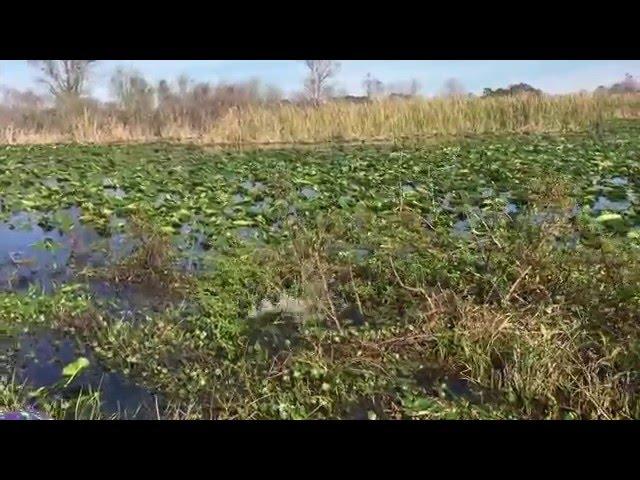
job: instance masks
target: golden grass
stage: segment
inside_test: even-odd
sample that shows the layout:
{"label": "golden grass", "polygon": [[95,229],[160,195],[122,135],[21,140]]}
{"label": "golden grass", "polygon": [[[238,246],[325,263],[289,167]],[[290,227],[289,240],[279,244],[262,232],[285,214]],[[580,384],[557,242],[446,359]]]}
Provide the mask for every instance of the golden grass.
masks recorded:
{"label": "golden grass", "polygon": [[[393,100],[383,100],[360,104],[341,102],[331,102],[316,108],[294,105],[233,107],[220,117],[211,119],[198,126],[191,125],[187,117],[157,114],[151,120],[126,123],[113,114],[93,113],[87,110],[56,125],[43,127],[43,123],[19,128],[11,124],[0,126],[0,143],[8,144],[141,142],[163,140],[209,144],[278,143],[376,140],[393,140],[398,138],[469,134],[568,131],[584,130],[610,118],[619,117],[625,118],[636,117],[640,114],[640,95],[601,96],[588,94],[538,97],[526,95],[513,97]],[[208,112],[202,112],[203,118],[207,118]]]}

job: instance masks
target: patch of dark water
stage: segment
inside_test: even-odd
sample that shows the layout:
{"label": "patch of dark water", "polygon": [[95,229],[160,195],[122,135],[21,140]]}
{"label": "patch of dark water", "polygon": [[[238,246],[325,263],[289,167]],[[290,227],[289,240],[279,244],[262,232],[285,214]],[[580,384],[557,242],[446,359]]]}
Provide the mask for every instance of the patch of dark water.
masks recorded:
{"label": "patch of dark water", "polygon": [[468,380],[460,376],[449,373],[437,366],[428,365],[422,367],[415,373],[414,378],[417,385],[429,395],[434,396],[443,397],[452,400],[462,399],[474,404],[483,404],[490,396],[488,391],[474,384]]}
{"label": "patch of dark water", "polygon": [[[451,234],[455,237],[465,240],[468,240],[472,238],[474,231],[474,227],[478,224],[476,218],[463,216],[464,217],[457,220],[452,224],[451,230]],[[493,222],[489,218],[484,221],[487,225],[491,226]]]}
{"label": "patch of dark water", "polygon": [[[0,355],[2,374],[8,378],[14,377],[16,382],[22,384],[35,391],[40,388],[46,388],[54,398],[72,400],[82,393],[99,392],[102,412],[105,416],[117,416],[124,419],[157,419],[156,409],[162,400],[154,393],[129,381],[122,373],[110,371],[103,366],[88,348],[79,346],[73,339],[52,331],[20,333],[15,339],[6,340],[0,344]],[[89,361],[89,365],[70,381],[63,374],[63,368],[82,357]],[[37,396],[31,406],[37,409]]]}
{"label": "patch of dark water", "polygon": [[520,209],[518,205],[517,204],[512,202],[508,202],[504,209],[504,213],[510,216],[514,216],[515,214],[519,213]]}
{"label": "patch of dark water", "polygon": [[608,179],[607,183],[608,183],[614,186],[625,186],[629,183],[627,178],[625,177],[617,176],[609,179]]}
{"label": "patch of dark water", "polygon": [[[126,233],[126,220],[114,217],[110,221],[111,236],[103,236],[93,228],[81,222],[81,210],[75,207],[51,214],[28,212],[21,212],[13,215],[0,224],[0,291],[25,291],[33,286],[47,295],[52,292],[60,285],[78,278],[84,268],[101,268],[120,262],[134,253],[140,242]],[[188,271],[202,271],[205,252],[210,248],[206,235],[188,226],[184,225],[174,242],[181,254],[176,268]]]}
{"label": "patch of dark water", "polygon": [[348,254],[352,256],[355,259],[356,263],[362,263],[373,255],[373,250],[371,249],[359,247],[360,248],[355,248],[348,251]]}
{"label": "patch of dark water", "polygon": [[383,399],[379,396],[373,396],[371,397],[365,397],[360,399],[347,407],[343,418],[347,420],[380,420],[387,419],[387,415],[385,413],[383,405]]}
{"label": "patch of dark water", "polygon": [[470,219],[465,217],[465,218],[460,219],[455,222],[452,227],[452,234],[457,237],[464,239],[470,239],[472,235],[472,227]]}
{"label": "patch of dark water", "polygon": [[318,191],[312,188],[308,187],[305,187],[301,189],[299,193],[301,197],[305,198],[307,200],[313,200],[317,198],[320,194]]}
{"label": "patch of dark water", "polygon": [[102,266],[105,262],[105,253],[94,247],[102,238],[95,230],[82,225],[79,221],[80,209],[70,209],[62,213],[66,216],[65,225],[53,226],[47,216],[23,212],[12,216],[5,222],[0,222],[0,290],[22,291],[35,284],[46,293],[52,292],[56,284],[68,281],[72,276],[74,271],[87,266]]}
{"label": "patch of dark water", "polygon": [[582,238],[581,234],[577,231],[570,234],[560,237],[554,239],[554,246],[559,249],[564,250],[575,250],[581,244]]}
{"label": "patch of dark water", "polygon": [[511,225],[515,226],[521,221],[538,226],[545,224],[575,219],[581,211],[580,205],[574,205],[569,211],[551,210],[546,210],[533,213],[522,208],[518,203],[509,201],[500,213],[474,208],[467,213],[459,213],[451,228],[451,232],[454,236],[466,239],[471,238],[472,231],[475,226],[481,226],[485,224],[490,227],[497,224],[501,224],[505,217],[512,221]]}
{"label": "patch of dark water", "polygon": [[184,271],[191,272],[197,272],[205,269],[205,260],[208,253],[210,253],[212,246],[207,235],[193,225],[183,224],[180,229],[180,233],[175,240],[176,247],[179,253],[178,268]]}
{"label": "patch of dark water", "polygon": [[248,338],[250,346],[265,351],[270,357],[284,351],[289,351],[300,343],[302,339],[300,331],[298,319],[294,316],[285,312],[273,311],[268,311],[248,320],[249,324]]}
{"label": "patch of dark water", "polygon": [[349,305],[338,313],[338,318],[342,325],[362,326],[367,322],[365,317],[357,305]]}
{"label": "patch of dark water", "polygon": [[603,195],[600,195],[594,204],[591,208],[592,211],[598,213],[604,211],[618,212],[622,212],[628,210],[631,206],[631,202],[628,200],[624,200],[614,201]]}
{"label": "patch of dark water", "polygon": [[88,284],[90,294],[97,306],[111,318],[134,323],[145,320],[148,315],[165,312],[169,308],[175,307],[179,300],[171,296],[164,290],[155,288],[146,284],[130,283],[116,283],[98,279],[89,279]]}

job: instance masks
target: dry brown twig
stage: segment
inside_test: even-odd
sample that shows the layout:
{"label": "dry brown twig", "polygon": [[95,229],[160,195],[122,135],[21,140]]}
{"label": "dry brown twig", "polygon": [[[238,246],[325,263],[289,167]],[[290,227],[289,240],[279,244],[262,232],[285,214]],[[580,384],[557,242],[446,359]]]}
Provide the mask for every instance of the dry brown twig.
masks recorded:
{"label": "dry brown twig", "polygon": [[330,315],[336,326],[339,332],[342,333],[342,330],[335,307],[331,298],[327,280],[321,265],[321,261],[317,252],[315,254],[316,263],[318,268],[318,272],[321,278],[324,291],[327,302],[330,308]]}
{"label": "dry brown twig", "polygon": [[526,276],[532,268],[531,264],[530,266],[529,266],[525,269],[511,287],[504,300],[507,303],[520,283]]}
{"label": "dry brown twig", "polygon": [[389,259],[392,270],[397,281],[400,286],[409,292],[421,294],[429,303],[433,312],[437,310],[430,296],[423,288],[407,286],[401,279],[395,267],[395,265],[391,256],[389,256]]}

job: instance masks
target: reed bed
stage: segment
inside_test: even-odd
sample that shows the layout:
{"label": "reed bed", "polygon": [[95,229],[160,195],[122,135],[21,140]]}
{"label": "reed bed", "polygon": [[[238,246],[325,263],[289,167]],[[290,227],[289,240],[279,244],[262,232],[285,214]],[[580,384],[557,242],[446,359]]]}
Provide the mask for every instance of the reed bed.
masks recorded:
{"label": "reed bed", "polygon": [[163,140],[209,144],[280,143],[385,140],[412,137],[428,137],[445,135],[500,133],[577,131],[589,129],[615,117],[631,118],[640,116],[640,94],[606,95],[578,94],[558,96],[540,96],[530,95],[490,98],[447,98],[395,100],[389,99],[360,103],[333,101],[316,108],[297,104],[255,105],[233,107],[223,112],[189,112],[182,115],[168,115],[155,111],[142,116],[131,117],[125,112],[83,109],[75,114],[56,115],[53,121],[44,121],[39,112],[19,121],[0,121],[0,143],[8,144],[145,142]]}

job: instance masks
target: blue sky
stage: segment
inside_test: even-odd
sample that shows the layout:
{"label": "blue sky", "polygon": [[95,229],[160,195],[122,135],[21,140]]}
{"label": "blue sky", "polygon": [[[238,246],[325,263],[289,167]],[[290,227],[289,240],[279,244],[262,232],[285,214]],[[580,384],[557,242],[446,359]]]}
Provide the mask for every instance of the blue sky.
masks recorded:
{"label": "blue sky", "polygon": [[[403,81],[415,78],[421,82],[423,94],[430,95],[437,94],[447,78],[458,78],[469,92],[480,93],[484,87],[501,87],[512,83],[525,82],[550,93],[564,93],[584,89],[591,90],[602,84],[610,84],[623,78],[626,72],[640,78],[640,60],[563,60],[483,60],[473,61],[348,60],[340,62],[341,68],[334,83],[352,94],[362,94],[362,81],[368,72],[386,83]],[[108,77],[117,66],[133,67],[151,80],[174,79],[181,74],[185,74],[198,81],[208,81],[212,82],[242,80],[257,77],[268,83],[277,85],[288,93],[300,90],[305,74],[305,67],[302,61],[279,60],[102,60],[94,72],[92,93],[103,100],[108,97]],[[12,60],[0,60],[0,85],[23,89],[29,88],[42,89],[34,81],[37,72],[24,61]]]}

